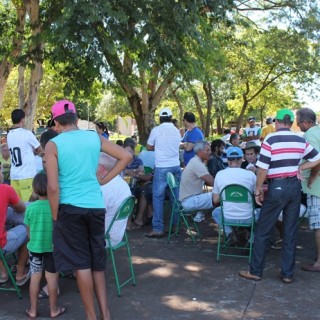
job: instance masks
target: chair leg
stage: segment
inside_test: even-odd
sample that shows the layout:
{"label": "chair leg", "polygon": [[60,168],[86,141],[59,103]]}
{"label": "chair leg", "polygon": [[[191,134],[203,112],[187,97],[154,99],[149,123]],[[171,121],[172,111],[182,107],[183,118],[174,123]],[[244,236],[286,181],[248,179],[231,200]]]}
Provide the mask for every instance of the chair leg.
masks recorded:
{"label": "chair leg", "polygon": [[127,237],[127,235],[125,235],[127,241],[126,245],[128,258],[129,266],[130,266],[131,278],[126,281],[125,283],[129,282],[131,279],[133,283],[133,286],[137,285],[136,284],[135,276],[131,257],[131,252],[129,244]]}
{"label": "chair leg", "polygon": [[17,286],[16,281],[12,273],[4,255],[2,250],[0,248],[0,258],[4,265],[6,269],[10,280],[13,286],[13,288],[11,287],[4,287],[0,286],[0,290],[3,291],[15,291],[17,294],[19,299],[22,299],[21,289]]}
{"label": "chair leg", "polygon": [[113,250],[114,249],[110,248],[110,252],[112,263],[114,273],[115,277],[116,284],[117,288],[118,296],[121,297],[121,289],[120,287],[118,275],[115,261],[114,256]]}

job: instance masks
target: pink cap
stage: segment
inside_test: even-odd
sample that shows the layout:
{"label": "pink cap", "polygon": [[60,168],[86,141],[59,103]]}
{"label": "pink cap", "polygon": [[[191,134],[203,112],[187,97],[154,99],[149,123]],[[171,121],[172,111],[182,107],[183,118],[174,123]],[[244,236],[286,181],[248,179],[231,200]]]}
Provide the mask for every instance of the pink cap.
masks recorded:
{"label": "pink cap", "polygon": [[65,100],[59,100],[61,101],[57,101],[52,107],[51,110],[52,116],[52,120],[59,116],[67,113],[71,113],[76,114],[76,109],[74,105],[71,101]]}

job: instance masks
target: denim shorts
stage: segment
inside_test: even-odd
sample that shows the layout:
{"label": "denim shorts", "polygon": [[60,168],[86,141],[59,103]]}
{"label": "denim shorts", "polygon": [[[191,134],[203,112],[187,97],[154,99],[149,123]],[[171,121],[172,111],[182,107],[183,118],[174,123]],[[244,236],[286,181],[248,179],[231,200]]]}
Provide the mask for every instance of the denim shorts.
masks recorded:
{"label": "denim shorts", "polygon": [[6,252],[14,252],[20,248],[24,243],[26,243],[28,238],[26,226],[22,225],[18,225],[13,228],[8,230],[6,235],[7,241],[6,245],[2,249]]}
{"label": "denim shorts", "polygon": [[101,209],[81,208],[70,205],[60,205],[57,219],[53,224],[54,261],[57,271],[76,270],[91,269],[94,271],[104,271],[106,262],[105,243],[104,235],[105,233],[105,209]]}

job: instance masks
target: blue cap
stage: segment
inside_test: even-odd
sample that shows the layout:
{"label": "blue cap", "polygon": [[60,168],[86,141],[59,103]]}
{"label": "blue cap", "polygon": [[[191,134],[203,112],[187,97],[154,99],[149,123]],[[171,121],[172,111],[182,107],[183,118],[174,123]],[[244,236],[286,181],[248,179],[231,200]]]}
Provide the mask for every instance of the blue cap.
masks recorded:
{"label": "blue cap", "polygon": [[243,150],[242,152],[241,148],[237,147],[229,147],[227,150],[227,156],[228,160],[230,158],[239,158],[243,157]]}

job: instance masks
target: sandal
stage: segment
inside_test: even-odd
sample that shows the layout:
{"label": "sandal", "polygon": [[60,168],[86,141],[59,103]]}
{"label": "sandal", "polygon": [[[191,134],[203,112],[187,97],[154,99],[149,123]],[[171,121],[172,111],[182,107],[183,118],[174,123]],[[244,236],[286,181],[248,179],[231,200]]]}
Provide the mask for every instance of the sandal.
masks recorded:
{"label": "sandal", "polygon": [[144,225],[140,225],[133,221],[131,224],[126,227],[126,231],[135,231],[140,230],[142,229]]}
{"label": "sandal", "polygon": [[0,284],[2,284],[6,283],[9,279],[9,275],[6,276],[8,277],[2,277],[4,276],[0,275]]}
{"label": "sandal", "polygon": [[30,279],[31,275],[31,270],[29,269],[26,275],[22,278],[20,280],[16,280],[17,287],[18,286],[22,286]]}
{"label": "sandal", "polygon": [[58,309],[58,311],[56,315],[55,316],[51,316],[51,320],[52,319],[56,318],[60,316],[66,312],[66,308],[59,306]]}

